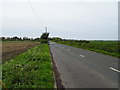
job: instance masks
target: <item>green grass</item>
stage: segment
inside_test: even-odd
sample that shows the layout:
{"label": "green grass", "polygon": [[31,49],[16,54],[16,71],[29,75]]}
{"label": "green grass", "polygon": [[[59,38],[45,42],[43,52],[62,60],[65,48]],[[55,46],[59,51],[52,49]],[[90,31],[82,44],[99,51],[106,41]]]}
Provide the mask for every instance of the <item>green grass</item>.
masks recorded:
{"label": "green grass", "polygon": [[79,48],[81,48],[94,51],[109,55],[117,57],[120,57],[120,53],[117,52],[120,52],[119,48],[120,44],[120,42],[114,41],[92,41],[86,42],[82,41],[84,42],[80,41],[58,41],[58,43],[59,43],[71,46]]}
{"label": "green grass", "polygon": [[14,58],[9,61],[4,62],[2,66],[2,80],[6,87],[9,88],[54,88],[54,82],[52,66],[51,62],[51,58],[49,48],[50,47],[46,44],[42,44],[40,45],[35,47],[27,51],[28,52],[23,53],[18,56]]}

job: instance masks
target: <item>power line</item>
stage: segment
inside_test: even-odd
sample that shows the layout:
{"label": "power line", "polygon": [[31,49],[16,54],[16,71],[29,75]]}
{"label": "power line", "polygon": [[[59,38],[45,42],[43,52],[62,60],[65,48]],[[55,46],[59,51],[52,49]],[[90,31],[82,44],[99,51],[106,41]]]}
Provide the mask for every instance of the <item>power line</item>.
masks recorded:
{"label": "power line", "polygon": [[41,22],[41,21],[38,16],[33,7],[30,1],[28,0],[27,1],[31,9],[34,14],[40,25],[44,27],[44,26]]}

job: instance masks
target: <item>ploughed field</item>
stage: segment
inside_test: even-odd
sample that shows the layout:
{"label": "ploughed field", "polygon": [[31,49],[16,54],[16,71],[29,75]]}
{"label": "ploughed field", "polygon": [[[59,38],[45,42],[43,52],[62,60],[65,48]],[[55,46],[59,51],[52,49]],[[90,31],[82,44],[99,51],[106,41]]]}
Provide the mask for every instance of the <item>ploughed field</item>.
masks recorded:
{"label": "ploughed field", "polygon": [[0,49],[3,49],[2,50],[2,61],[8,60],[9,59],[27,50],[39,44],[39,42],[25,41],[3,41],[2,44],[2,46],[0,44],[0,47],[1,47],[3,48],[1,48]]}

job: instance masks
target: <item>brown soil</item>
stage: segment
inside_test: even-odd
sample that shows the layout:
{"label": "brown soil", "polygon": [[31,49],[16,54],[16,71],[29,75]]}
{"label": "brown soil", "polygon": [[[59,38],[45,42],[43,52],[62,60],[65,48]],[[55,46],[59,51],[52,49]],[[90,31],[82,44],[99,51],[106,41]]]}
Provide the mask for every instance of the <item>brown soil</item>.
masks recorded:
{"label": "brown soil", "polygon": [[24,52],[29,49],[39,44],[37,43],[39,42],[31,42],[19,41],[15,42],[11,41],[12,42],[3,42],[2,45],[2,61],[8,60],[13,57],[23,52]]}

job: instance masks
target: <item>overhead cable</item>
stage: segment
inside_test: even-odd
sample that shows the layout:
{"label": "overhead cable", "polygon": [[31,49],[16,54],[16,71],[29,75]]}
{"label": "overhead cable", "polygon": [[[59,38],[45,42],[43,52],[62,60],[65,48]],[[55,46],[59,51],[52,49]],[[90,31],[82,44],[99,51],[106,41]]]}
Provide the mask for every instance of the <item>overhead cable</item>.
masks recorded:
{"label": "overhead cable", "polygon": [[34,14],[40,25],[44,27],[43,23],[42,23],[34,9],[30,1],[28,0],[27,1],[31,9]]}

